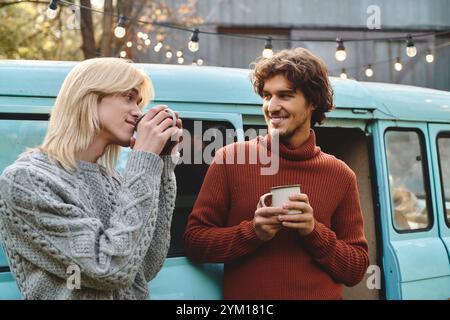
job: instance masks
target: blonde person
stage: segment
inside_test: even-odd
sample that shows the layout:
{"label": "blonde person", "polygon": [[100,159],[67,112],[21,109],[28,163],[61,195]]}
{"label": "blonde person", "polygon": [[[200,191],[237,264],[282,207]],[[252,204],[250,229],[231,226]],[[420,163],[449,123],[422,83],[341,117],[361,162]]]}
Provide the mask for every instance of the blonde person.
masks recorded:
{"label": "blonde person", "polygon": [[[14,276],[25,299],[143,299],[148,297],[147,284],[160,270],[168,250],[170,235],[170,225],[176,194],[174,169],[178,153],[177,142],[182,130],[181,119],[174,128],[165,106],[155,106],[137,125],[137,139],[133,137],[135,123],[153,94],[152,84],[148,76],[126,60],[115,58],[97,58],[84,61],[76,65],[67,76],[58,95],[50,119],[46,137],[40,146],[25,153],[4,171],[0,179],[0,234]],[[133,147],[122,176],[114,168],[121,147]],[[167,148],[170,137],[176,137],[172,148]]]}

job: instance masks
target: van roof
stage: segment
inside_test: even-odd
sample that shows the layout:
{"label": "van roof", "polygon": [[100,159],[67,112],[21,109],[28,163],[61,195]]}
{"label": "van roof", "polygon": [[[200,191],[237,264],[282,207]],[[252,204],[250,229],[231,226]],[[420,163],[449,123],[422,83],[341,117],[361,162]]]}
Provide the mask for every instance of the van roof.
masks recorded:
{"label": "van roof", "polygon": [[[422,121],[426,120],[450,122],[450,92],[412,86],[370,82],[362,82],[330,77],[335,94],[334,100],[337,109],[349,109],[362,111],[371,114],[370,118],[401,119]],[[150,75],[155,87],[156,101],[175,102],[191,102],[257,105],[261,105],[261,98],[253,92],[249,77],[249,69],[214,67],[185,66],[162,64],[135,64]],[[56,97],[63,81],[67,74],[77,62],[59,61],[11,60],[1,60],[0,65],[0,96],[13,96]]]}

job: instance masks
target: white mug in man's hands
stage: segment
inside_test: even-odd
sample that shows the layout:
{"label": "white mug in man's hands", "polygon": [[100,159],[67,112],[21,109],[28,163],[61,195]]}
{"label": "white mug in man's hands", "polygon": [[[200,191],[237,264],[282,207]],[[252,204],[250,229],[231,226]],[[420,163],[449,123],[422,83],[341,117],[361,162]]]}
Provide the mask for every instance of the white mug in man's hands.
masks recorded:
{"label": "white mug in man's hands", "polygon": [[[261,204],[264,208],[269,206],[266,201],[268,197],[272,197],[272,207],[282,207],[286,202],[290,201],[288,196],[301,193],[301,184],[296,184],[294,185],[289,185],[272,187],[271,192],[263,195],[261,199]],[[290,214],[294,214],[303,213],[299,210],[291,209],[288,213]]]}

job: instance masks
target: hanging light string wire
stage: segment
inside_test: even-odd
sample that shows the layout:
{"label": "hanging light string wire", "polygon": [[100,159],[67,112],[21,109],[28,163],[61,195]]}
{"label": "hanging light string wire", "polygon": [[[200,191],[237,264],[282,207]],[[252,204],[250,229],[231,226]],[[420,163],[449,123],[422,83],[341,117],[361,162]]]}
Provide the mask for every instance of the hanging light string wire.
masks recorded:
{"label": "hanging light string wire", "polygon": [[[393,57],[395,58],[380,60],[369,64],[373,67],[375,65],[390,62],[396,61],[398,57]],[[434,52],[440,49],[450,46],[450,41],[449,41],[432,48],[430,49]],[[361,66],[355,66],[353,67],[347,67],[343,68],[347,71],[347,75],[349,70],[357,70],[361,68]],[[420,52],[416,55],[421,56],[425,55],[428,53],[429,49],[424,50]],[[336,69],[330,70],[330,73],[340,73],[342,70],[342,68],[338,68],[340,69]],[[362,67],[367,67],[367,65],[366,65]]]}
{"label": "hanging light string wire", "polygon": [[[147,21],[140,19],[126,17],[126,19],[132,23],[138,24],[153,25],[166,28],[189,32],[192,33],[194,29],[174,24],[154,21]],[[268,37],[253,36],[209,31],[199,30],[199,34],[214,35],[238,38],[266,41]],[[94,12],[111,16],[118,19],[121,15],[110,12],[100,10],[79,4],[63,0],[58,1],[58,2],[67,6],[74,6]],[[389,40],[393,41],[400,40],[405,40],[406,36],[397,36],[395,37],[382,37],[360,38],[349,38],[341,39],[347,42],[357,42],[372,41]],[[271,37],[271,41],[276,41],[307,42],[336,42],[336,38],[311,38],[297,39],[275,38]],[[433,35],[437,36],[439,35],[450,34],[450,30],[443,30],[444,31],[418,33],[416,34],[410,34],[412,38],[426,37]]]}

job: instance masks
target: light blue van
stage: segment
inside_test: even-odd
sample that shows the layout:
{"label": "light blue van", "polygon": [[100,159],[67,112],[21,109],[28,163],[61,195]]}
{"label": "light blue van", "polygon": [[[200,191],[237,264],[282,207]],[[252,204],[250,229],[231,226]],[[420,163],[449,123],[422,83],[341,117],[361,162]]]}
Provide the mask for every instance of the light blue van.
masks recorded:
{"label": "light blue van", "polygon": [[[378,83],[369,83],[331,78],[335,93],[336,109],[329,113],[325,125],[315,128],[318,145],[325,151],[343,160],[356,172],[365,224],[365,232],[369,243],[371,264],[364,280],[357,286],[345,289],[344,297],[350,299],[450,299],[450,93],[417,87]],[[261,99],[253,93],[248,76],[248,70],[225,68],[138,64],[148,73],[155,85],[156,99],[151,105],[163,103],[178,111],[187,130],[204,132],[210,128],[221,129],[225,134],[227,129],[234,129],[238,134],[228,142],[246,139],[247,129],[264,129],[265,125],[261,110]],[[40,144],[46,131],[48,116],[63,80],[76,62],[18,61],[0,61],[0,171],[13,162],[25,148]],[[199,155],[201,164],[182,164],[177,167],[178,192],[173,222],[170,252],[162,270],[149,285],[153,299],[222,299],[222,264],[194,265],[184,256],[182,238],[185,226],[208,166],[202,159],[201,155],[207,144],[194,144],[192,157]],[[0,250],[0,299],[21,299],[20,293],[10,272],[5,254]],[[118,165],[119,170],[123,169],[128,151],[124,149]]]}

